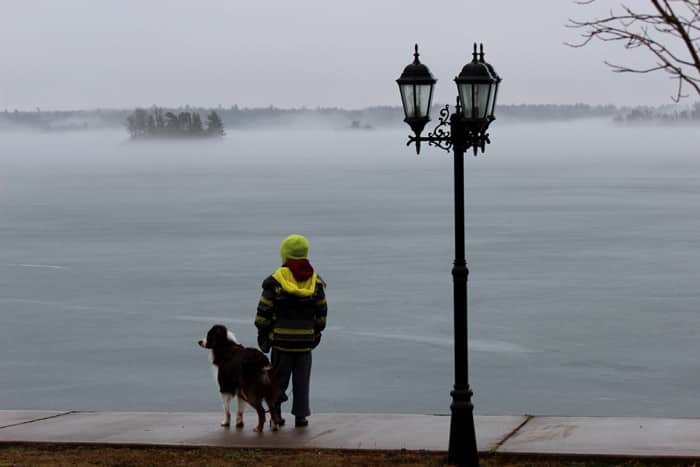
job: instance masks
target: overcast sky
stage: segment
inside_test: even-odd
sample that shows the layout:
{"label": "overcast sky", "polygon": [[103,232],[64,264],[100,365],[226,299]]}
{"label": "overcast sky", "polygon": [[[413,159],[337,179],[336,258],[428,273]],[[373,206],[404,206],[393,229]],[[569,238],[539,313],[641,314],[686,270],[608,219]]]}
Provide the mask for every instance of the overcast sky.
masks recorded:
{"label": "overcast sky", "polygon": [[578,32],[564,27],[568,18],[585,18],[620,3],[615,0],[599,0],[600,7],[577,6],[570,0],[362,0],[340,1],[318,0],[0,0],[0,109],[29,109],[124,108],[153,105],[173,106],[184,105],[261,107],[339,106],[349,108],[400,104],[396,79],[412,58],[413,44],[418,41],[422,58],[437,79],[436,102],[453,102],[456,90],[452,80],[470,58],[472,41],[485,43],[486,57],[504,79],[499,103],[559,103],[666,104],[676,88],[665,75],[614,74],[601,62],[605,59],[633,64],[645,63],[614,45],[597,44],[581,49],[568,48],[563,42],[576,40]]}

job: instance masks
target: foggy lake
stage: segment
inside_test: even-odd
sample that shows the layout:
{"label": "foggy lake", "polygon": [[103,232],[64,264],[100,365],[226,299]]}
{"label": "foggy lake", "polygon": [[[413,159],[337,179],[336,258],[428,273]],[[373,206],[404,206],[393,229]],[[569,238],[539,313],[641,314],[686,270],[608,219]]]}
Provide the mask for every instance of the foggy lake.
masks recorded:
{"label": "foggy lake", "polygon": [[[45,134],[1,133],[0,141],[0,409],[219,411],[220,404],[207,356],[195,343],[213,323],[230,326],[244,344],[255,345],[254,315],[262,280],[279,265],[279,241],[292,232],[309,237],[311,262],[328,284],[329,324],[312,362],[311,411],[448,413],[453,380],[452,321],[453,197],[451,156],[426,146],[419,157],[406,145],[407,129],[364,131],[230,131],[221,142],[129,143],[123,131]],[[594,120],[563,123],[493,123],[487,154],[466,159],[467,257],[469,268],[470,377],[476,413],[696,417],[700,370],[700,159],[696,127],[625,127]]]}

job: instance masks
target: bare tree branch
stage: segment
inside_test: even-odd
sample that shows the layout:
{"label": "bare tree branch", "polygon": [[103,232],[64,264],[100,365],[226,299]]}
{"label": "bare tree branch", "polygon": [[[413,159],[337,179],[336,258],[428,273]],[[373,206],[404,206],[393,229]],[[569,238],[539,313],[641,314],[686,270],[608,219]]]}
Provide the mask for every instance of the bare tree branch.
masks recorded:
{"label": "bare tree branch", "polygon": [[[641,49],[647,51],[654,64],[644,67],[635,67],[605,62],[614,72],[647,73],[662,71],[668,74],[677,81],[677,89],[673,100],[677,102],[686,96],[683,92],[683,86],[689,86],[700,96],[700,0],[647,0],[647,11],[642,12],[624,4],[619,4],[620,12],[610,11],[609,16],[587,20],[569,20],[567,27],[582,30],[580,42],[566,44],[577,49],[585,46],[595,39],[604,42],[621,42],[625,49]],[[583,6],[592,4],[598,0],[574,0],[575,4]],[[635,7],[639,7],[640,0],[636,0]]]}

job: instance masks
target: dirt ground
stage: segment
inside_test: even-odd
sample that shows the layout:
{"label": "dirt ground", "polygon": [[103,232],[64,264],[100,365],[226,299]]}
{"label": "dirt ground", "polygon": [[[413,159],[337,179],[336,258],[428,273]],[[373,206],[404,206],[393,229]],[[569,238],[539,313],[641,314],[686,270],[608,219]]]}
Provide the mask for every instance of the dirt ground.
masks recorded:
{"label": "dirt ground", "polygon": [[[243,449],[229,448],[175,448],[153,447],[119,447],[33,444],[19,445],[0,445],[0,467],[21,466],[216,466],[266,467],[271,466],[299,467],[368,466],[410,466],[415,467],[448,465],[445,453],[413,451],[282,450]],[[549,457],[498,456],[482,456],[481,467],[605,467],[614,466],[637,467],[661,466],[670,467],[697,467],[695,461],[682,460],[596,459],[580,459]]]}

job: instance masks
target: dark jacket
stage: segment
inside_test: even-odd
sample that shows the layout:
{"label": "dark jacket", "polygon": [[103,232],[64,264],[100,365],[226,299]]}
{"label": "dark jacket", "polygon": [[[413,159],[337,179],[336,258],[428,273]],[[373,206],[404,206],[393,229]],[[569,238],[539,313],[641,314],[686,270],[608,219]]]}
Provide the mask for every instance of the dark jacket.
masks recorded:
{"label": "dark jacket", "polygon": [[262,282],[263,291],[258,304],[255,324],[258,329],[258,343],[263,351],[267,351],[270,346],[280,351],[291,352],[308,352],[317,346],[326,324],[327,306],[325,295],[325,283],[315,272],[306,280],[298,280],[288,267],[283,266]]}

